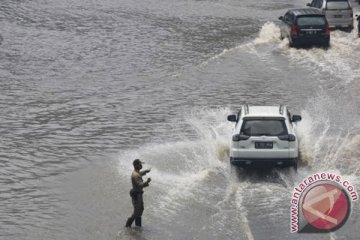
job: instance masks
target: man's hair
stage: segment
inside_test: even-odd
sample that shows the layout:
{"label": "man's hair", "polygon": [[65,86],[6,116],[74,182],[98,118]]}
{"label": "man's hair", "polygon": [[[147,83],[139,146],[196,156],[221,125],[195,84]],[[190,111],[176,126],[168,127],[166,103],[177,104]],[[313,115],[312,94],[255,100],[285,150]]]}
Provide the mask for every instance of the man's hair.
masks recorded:
{"label": "man's hair", "polygon": [[134,167],[142,164],[143,163],[139,160],[141,159],[136,159],[133,161],[133,165]]}

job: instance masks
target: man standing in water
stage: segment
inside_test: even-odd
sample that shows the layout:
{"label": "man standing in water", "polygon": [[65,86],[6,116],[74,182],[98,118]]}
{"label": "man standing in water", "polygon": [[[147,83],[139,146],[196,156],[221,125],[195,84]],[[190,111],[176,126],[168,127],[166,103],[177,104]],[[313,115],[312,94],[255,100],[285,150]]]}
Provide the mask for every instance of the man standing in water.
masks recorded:
{"label": "man standing in water", "polygon": [[129,227],[130,228],[134,220],[135,220],[135,225],[139,227],[141,227],[141,217],[144,210],[143,195],[143,188],[149,186],[150,181],[151,183],[151,178],[148,178],[144,183],[142,177],[143,176],[150,172],[150,169],[142,171],[141,172],[143,161],[142,163],[139,159],[135,159],[133,162],[134,170],[131,175],[132,187],[133,187],[130,191],[130,195],[132,199],[132,202],[134,209],[132,216],[128,218],[125,227]]}

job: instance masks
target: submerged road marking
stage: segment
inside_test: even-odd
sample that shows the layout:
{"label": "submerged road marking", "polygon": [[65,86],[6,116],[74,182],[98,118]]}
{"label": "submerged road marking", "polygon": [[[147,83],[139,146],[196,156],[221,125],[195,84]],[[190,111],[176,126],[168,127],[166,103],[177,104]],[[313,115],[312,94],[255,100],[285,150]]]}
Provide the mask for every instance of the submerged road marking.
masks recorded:
{"label": "submerged road marking", "polygon": [[244,224],[243,228],[245,233],[248,240],[254,240],[254,235],[253,237],[252,231],[249,224],[247,217],[243,214],[241,214],[242,220],[242,221]]}
{"label": "submerged road marking", "polygon": [[[254,237],[246,215],[248,214],[244,214],[242,210],[244,210],[244,206],[242,205],[243,201],[243,199],[241,195],[241,192],[237,190],[241,190],[242,189],[238,186],[233,190],[235,190],[236,196],[240,201],[235,201],[238,203],[237,205],[240,210],[239,212],[242,225],[242,228],[246,236],[247,240],[254,240]],[[245,210],[244,212],[246,212]]]}

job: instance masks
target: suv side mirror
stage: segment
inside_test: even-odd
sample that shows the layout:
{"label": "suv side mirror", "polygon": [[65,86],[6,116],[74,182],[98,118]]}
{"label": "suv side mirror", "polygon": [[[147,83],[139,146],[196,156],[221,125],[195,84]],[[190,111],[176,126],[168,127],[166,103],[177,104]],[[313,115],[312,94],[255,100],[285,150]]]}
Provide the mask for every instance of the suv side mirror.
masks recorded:
{"label": "suv side mirror", "polygon": [[237,120],[237,116],[235,115],[228,115],[227,120],[231,122],[236,122]]}
{"label": "suv side mirror", "polygon": [[280,16],[278,19],[282,21],[283,20],[283,16]]}
{"label": "suv side mirror", "polygon": [[309,3],[307,3],[306,6],[311,7],[311,4]]}
{"label": "suv side mirror", "polygon": [[291,119],[292,123],[293,122],[301,121],[302,119],[303,118],[299,115],[293,115]]}

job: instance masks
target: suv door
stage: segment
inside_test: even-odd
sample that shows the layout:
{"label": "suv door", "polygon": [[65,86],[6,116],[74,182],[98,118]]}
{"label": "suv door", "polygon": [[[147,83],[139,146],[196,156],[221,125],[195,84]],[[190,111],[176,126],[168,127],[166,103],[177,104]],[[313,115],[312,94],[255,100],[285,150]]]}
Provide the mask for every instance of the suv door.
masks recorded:
{"label": "suv door", "polygon": [[290,33],[291,23],[291,14],[292,14],[289,10],[284,16],[282,20],[282,26],[280,30],[281,30],[281,37],[284,38],[289,37]]}

